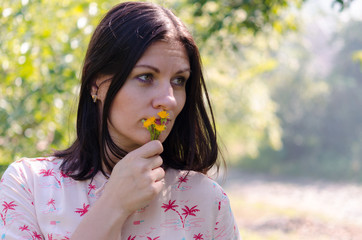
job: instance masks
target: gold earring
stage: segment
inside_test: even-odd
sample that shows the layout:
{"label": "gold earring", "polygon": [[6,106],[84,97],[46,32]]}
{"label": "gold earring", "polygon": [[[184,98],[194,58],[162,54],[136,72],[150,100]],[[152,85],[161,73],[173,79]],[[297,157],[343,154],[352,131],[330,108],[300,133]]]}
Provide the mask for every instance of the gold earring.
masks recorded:
{"label": "gold earring", "polygon": [[95,94],[93,95],[92,96],[93,102],[96,103],[97,99],[97,95]]}
{"label": "gold earring", "polygon": [[109,78],[107,79],[102,82],[101,82],[99,86],[96,84],[95,83],[96,90],[95,94],[91,95],[92,98],[94,103],[98,102],[97,101],[97,96],[99,88],[102,84],[110,80],[112,80],[112,78]]}

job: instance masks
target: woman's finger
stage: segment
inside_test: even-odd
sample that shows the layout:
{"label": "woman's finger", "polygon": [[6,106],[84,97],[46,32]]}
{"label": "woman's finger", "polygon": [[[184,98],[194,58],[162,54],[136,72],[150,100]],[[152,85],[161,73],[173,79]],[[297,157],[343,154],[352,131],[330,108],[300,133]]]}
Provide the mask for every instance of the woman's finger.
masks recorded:
{"label": "woman's finger", "polygon": [[147,158],[159,155],[163,152],[163,147],[161,142],[157,140],[153,140],[145,144],[132,152],[131,153],[139,156],[143,158]]}
{"label": "woman's finger", "polygon": [[154,175],[155,182],[161,181],[164,177],[165,176],[165,172],[163,168],[159,167],[157,168],[156,168],[152,170],[152,174]]}
{"label": "woman's finger", "polygon": [[160,167],[163,163],[163,159],[159,156],[154,156],[154,157],[147,159],[146,159],[149,169],[153,170],[154,169]]}
{"label": "woman's finger", "polygon": [[154,183],[154,188],[157,193],[161,192],[164,186],[164,182],[163,181],[159,181]]}

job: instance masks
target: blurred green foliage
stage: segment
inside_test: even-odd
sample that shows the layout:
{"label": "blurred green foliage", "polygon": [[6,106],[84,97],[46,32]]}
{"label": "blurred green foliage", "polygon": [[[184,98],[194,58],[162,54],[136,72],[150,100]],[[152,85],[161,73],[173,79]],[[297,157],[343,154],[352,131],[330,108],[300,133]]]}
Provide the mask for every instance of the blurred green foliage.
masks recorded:
{"label": "blurred green foliage", "polygon": [[[51,153],[50,148],[60,149],[69,145],[74,137],[75,113],[80,69],[90,35],[103,14],[119,1],[63,1],[59,3],[53,1],[16,0],[2,2],[0,8],[0,62],[1,91],[0,98],[0,161],[11,161],[22,156],[36,156]],[[271,59],[267,59],[261,64],[256,60],[239,67],[240,58],[247,60],[249,53],[242,50],[244,43],[252,44],[256,33],[274,24],[281,25],[280,11],[288,7],[287,2],[279,0],[267,1],[252,1],[248,3],[233,1],[184,1],[159,1],[158,3],[172,9],[186,22],[200,44],[211,82],[210,86],[216,102],[224,98],[216,107],[220,113],[220,128],[224,127],[234,133],[233,141],[239,136],[243,136],[240,146],[246,144],[245,152],[256,152],[258,143],[263,138],[265,129],[276,134],[274,142],[278,142],[279,135],[278,122],[274,115],[275,108],[268,94],[268,90],[262,80],[252,79],[276,65]],[[255,125],[253,130],[249,130],[249,125]],[[216,91],[221,86],[224,90]],[[240,120],[241,112],[244,119]],[[233,93],[227,90],[233,88]]]}
{"label": "blurred green foliage", "polygon": [[[338,48],[336,59],[349,59],[342,63],[337,63],[328,76],[314,78],[307,74],[307,63],[311,59],[299,38],[288,42],[290,48],[282,48],[281,41],[288,33],[300,29],[296,10],[304,4],[305,0],[263,0],[257,1],[219,0],[215,1],[171,0],[159,0],[154,2],[172,9],[187,25],[198,43],[203,59],[208,87],[215,110],[218,130],[223,143],[228,150],[227,159],[240,162],[244,158],[257,160],[275,157],[282,161],[294,162],[303,159],[325,159],[341,156],[359,159],[362,153],[360,146],[362,134],[359,125],[361,115],[355,106],[362,104],[359,79],[362,66],[356,67],[361,59],[361,41],[357,25],[344,29],[346,43],[343,48]],[[65,0],[60,2],[35,0],[1,1],[0,8],[0,120],[0,162],[8,163],[22,156],[31,157],[50,154],[52,149],[66,148],[74,138],[78,88],[82,62],[90,36],[103,14],[120,1]],[[352,1],[331,1],[331,5],[338,4],[342,10]],[[289,53],[296,53],[295,59],[282,58]],[[293,69],[293,60],[299,67]]]}
{"label": "blurred green foliage", "polygon": [[50,148],[64,148],[69,144],[73,136],[75,115],[69,113],[76,108],[76,96],[78,91],[79,73],[89,37],[98,21],[99,16],[112,5],[105,1],[99,4],[88,1],[64,1],[60,2],[48,1],[35,1],[21,0],[1,2],[0,11],[1,15],[0,24],[0,76],[2,80],[0,84],[0,118],[1,122],[0,135],[0,161],[11,161],[22,156],[35,156],[50,153]]}
{"label": "blurred green foliage", "polygon": [[[296,32],[284,37],[284,44],[274,53],[279,65],[270,75],[272,98],[278,106],[277,114],[283,133],[282,139],[283,147],[280,151],[275,151],[268,146],[260,147],[260,155],[254,159],[245,159],[244,164],[245,168],[264,170],[274,174],[285,173],[296,175],[307,174],[317,177],[326,177],[336,179],[362,180],[361,174],[362,168],[362,114],[361,110],[362,102],[362,68],[358,61],[362,47],[362,35],[358,33],[362,22],[350,20],[332,27],[329,33],[321,33],[324,29],[318,29],[313,33],[309,33],[309,39],[302,37],[310,29],[306,25],[304,32]],[[311,24],[316,24],[313,19]]]}

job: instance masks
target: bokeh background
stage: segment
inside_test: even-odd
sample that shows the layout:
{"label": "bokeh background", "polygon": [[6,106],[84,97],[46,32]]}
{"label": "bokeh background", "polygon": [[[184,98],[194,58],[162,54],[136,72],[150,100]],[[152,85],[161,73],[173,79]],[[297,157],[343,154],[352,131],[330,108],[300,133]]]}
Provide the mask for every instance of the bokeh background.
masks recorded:
{"label": "bokeh background", "polygon": [[[155,2],[173,10],[186,24],[194,36],[201,52],[209,91],[216,116],[218,132],[229,167],[229,174],[225,186],[231,192],[230,196],[239,222],[240,230],[247,239],[325,239],[362,239],[355,229],[362,228],[362,209],[347,203],[351,198],[362,199],[362,110],[362,0],[256,0],[252,1],[234,0],[197,1],[189,0],[155,0]],[[2,172],[12,161],[24,156],[31,157],[41,156],[51,153],[52,149],[64,149],[74,140],[77,97],[81,67],[89,39],[95,27],[107,10],[121,1],[107,0],[64,0],[60,1],[42,0],[0,0],[0,164]],[[337,198],[341,200],[330,207],[346,205],[353,207],[340,219],[343,224],[334,219],[333,225],[322,212],[309,214]],[[305,194],[325,197],[312,200],[306,206],[322,201],[314,210],[296,210]],[[259,201],[273,198],[278,194],[286,198],[276,200],[279,205]],[[319,231],[312,229],[328,229],[318,236],[310,237],[307,233]],[[269,222],[262,218],[267,211],[273,221]],[[301,192],[293,201],[293,191]],[[347,216],[358,216],[346,222]],[[246,196],[256,197],[249,201]]]}

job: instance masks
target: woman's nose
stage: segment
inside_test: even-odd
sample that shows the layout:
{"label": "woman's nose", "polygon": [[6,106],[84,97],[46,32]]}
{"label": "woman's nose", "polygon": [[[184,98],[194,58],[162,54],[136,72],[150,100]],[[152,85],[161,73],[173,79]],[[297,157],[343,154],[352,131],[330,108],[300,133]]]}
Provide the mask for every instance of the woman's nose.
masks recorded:
{"label": "woman's nose", "polygon": [[156,90],[152,104],[154,108],[166,110],[170,110],[178,105],[176,99],[174,95],[174,91],[170,83],[166,85],[161,87]]}

